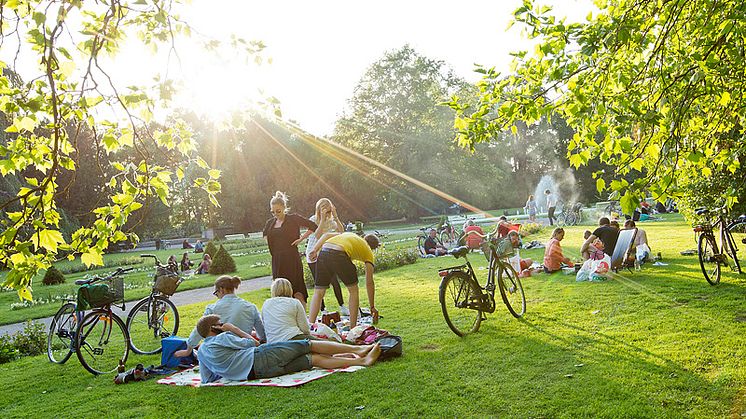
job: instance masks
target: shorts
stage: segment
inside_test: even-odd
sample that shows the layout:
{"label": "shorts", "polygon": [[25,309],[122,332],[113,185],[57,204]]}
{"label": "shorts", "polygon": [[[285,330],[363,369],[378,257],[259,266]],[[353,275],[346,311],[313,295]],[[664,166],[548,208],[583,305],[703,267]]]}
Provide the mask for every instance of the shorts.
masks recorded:
{"label": "shorts", "polygon": [[337,276],[341,282],[348,286],[357,286],[358,282],[357,270],[355,266],[348,255],[343,251],[325,248],[319,254],[316,266],[316,273],[315,288],[321,288],[325,289],[329,287],[333,278]]}
{"label": "shorts", "polygon": [[254,349],[254,364],[252,370],[249,375],[249,379],[256,378],[269,378],[310,369],[312,368],[310,343],[309,340],[278,342],[260,345]]}

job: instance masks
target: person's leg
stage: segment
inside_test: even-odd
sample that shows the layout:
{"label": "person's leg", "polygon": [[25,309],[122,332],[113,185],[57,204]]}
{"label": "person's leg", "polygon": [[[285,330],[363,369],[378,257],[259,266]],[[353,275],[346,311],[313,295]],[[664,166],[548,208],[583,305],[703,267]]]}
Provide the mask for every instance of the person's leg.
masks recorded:
{"label": "person's leg", "polygon": [[[316,280],[317,276],[316,269],[317,262],[312,262],[314,263],[307,263],[310,272],[314,281],[314,285],[317,281]],[[321,305],[321,312],[325,311],[325,303],[323,299],[322,298]]]}
{"label": "person's leg", "polygon": [[343,306],[344,304],[344,300],[340,284],[336,276],[332,279],[331,283],[335,296],[339,306]]}
{"label": "person's leg", "polygon": [[310,350],[312,354],[333,355],[338,354],[351,353],[362,357],[368,354],[373,349],[374,345],[351,345],[330,341],[317,340],[317,341],[310,341]]}
{"label": "person's leg", "polygon": [[350,323],[350,328],[356,327],[359,313],[359,289],[357,284],[351,285],[346,285],[349,293],[349,297]]}
{"label": "person's leg", "polygon": [[311,354],[311,362],[314,367],[317,367],[329,369],[344,368],[350,366],[370,366],[374,364],[380,355],[381,350],[378,344],[364,357],[358,358],[338,358],[326,355],[316,354]]}
{"label": "person's leg", "polygon": [[548,210],[548,216],[550,224],[552,226],[555,219],[554,218],[555,207],[550,207]]}
{"label": "person's leg", "polygon": [[315,323],[322,304],[323,300],[326,290],[326,288],[316,286],[312,299],[310,308],[309,313],[309,321],[311,324]]}

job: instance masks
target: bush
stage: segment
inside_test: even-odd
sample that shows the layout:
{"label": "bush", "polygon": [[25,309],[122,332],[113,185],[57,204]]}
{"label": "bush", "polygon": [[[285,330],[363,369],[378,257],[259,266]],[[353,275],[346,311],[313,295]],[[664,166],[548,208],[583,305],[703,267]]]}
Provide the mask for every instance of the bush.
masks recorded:
{"label": "bush", "polygon": [[537,223],[526,223],[521,225],[519,234],[520,233],[521,237],[524,237],[542,232],[544,229],[544,225]]}
{"label": "bush", "polygon": [[[218,249],[214,243],[213,241],[209,241],[205,248],[205,253],[210,255],[213,260],[214,260]],[[222,244],[221,247],[222,249]]]}
{"label": "bush", "polygon": [[[111,260],[105,260],[104,263],[103,268],[109,268],[121,266],[136,265],[143,264],[144,262],[142,258],[134,256],[132,257],[128,257]],[[57,269],[64,274],[69,274],[87,271],[93,269],[99,269],[103,266],[95,266],[87,267],[81,263],[82,264],[70,265],[64,265]]]}
{"label": "bush", "polygon": [[236,265],[234,260],[228,253],[222,245],[221,245],[214,256],[213,261],[210,267],[209,272],[211,274],[222,274],[231,273],[236,271]]}
{"label": "bush", "polygon": [[60,284],[65,282],[65,278],[63,274],[54,266],[50,266],[47,270],[43,278],[42,283],[45,285],[51,285]]}
{"label": "bush", "polygon": [[43,324],[31,321],[27,321],[23,330],[13,335],[0,335],[0,364],[9,362],[24,356],[35,356],[46,352],[47,340],[47,334]]}

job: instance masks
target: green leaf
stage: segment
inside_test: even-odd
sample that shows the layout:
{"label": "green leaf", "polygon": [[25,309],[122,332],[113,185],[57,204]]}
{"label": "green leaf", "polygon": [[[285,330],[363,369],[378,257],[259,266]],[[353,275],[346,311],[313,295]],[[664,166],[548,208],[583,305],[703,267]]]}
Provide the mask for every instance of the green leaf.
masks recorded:
{"label": "green leaf", "polygon": [[212,169],[208,171],[209,176],[213,179],[217,179],[220,178],[221,172],[220,170],[216,169]]}
{"label": "green leaf", "polygon": [[632,214],[637,207],[639,203],[638,199],[635,195],[631,194],[629,190],[621,197],[620,202],[622,208],[622,212],[626,214]]}
{"label": "green leaf", "polygon": [[718,103],[719,103],[720,106],[724,106],[728,104],[730,102],[731,96],[729,92],[723,92]]}
{"label": "green leaf", "polygon": [[[48,250],[48,251],[56,253],[57,251],[58,244],[64,243],[64,239],[60,231],[47,229],[39,232],[32,237],[32,241],[34,241],[37,248],[41,247]],[[35,242],[38,238],[38,243]]]}
{"label": "green leaf", "polygon": [[605,189],[606,185],[606,183],[604,179],[600,178],[598,178],[596,182],[596,188],[599,193],[603,191]]}
{"label": "green leaf", "polygon": [[101,253],[95,250],[81,254],[81,260],[83,264],[87,267],[94,265],[99,266],[103,265],[103,259]]}
{"label": "green leaf", "polygon": [[180,167],[176,169],[176,174],[177,178],[179,181],[183,180],[184,176],[184,172],[182,168],[181,169]]}

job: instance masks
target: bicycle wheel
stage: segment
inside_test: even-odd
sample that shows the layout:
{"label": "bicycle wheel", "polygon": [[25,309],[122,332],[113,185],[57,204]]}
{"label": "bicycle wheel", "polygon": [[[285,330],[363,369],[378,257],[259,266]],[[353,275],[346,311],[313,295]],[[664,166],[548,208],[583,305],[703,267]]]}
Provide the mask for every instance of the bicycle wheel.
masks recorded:
{"label": "bicycle wheel", "polygon": [[426,238],[423,236],[419,236],[418,241],[418,250],[421,256],[426,256],[425,248],[424,245]]}
{"label": "bicycle wheel", "polygon": [[119,317],[103,310],[96,310],[87,314],[83,319],[77,336],[76,351],[79,360],[85,369],[95,375],[115,372],[120,362],[125,363],[129,353],[129,338],[124,324]]}
{"label": "bicycle wheel", "polygon": [[719,256],[717,256],[717,248],[714,236],[710,234],[701,234],[698,243],[698,253],[701,269],[705,278],[711,285],[715,285],[719,283],[721,274],[721,264]]}
{"label": "bicycle wheel", "polygon": [[512,315],[517,318],[520,318],[525,313],[526,307],[526,303],[524,291],[521,282],[513,268],[506,264],[503,268],[502,266],[499,271],[497,284],[503,301]]}
{"label": "bicycle wheel", "polygon": [[447,324],[452,331],[459,336],[463,336],[470,333],[475,332],[479,329],[482,318],[482,313],[480,303],[482,291],[480,287],[464,272],[456,271],[450,273],[444,277],[441,283],[439,297],[443,315]]}
{"label": "bicycle wheel", "polygon": [[742,264],[746,259],[746,222],[739,222],[741,223],[734,224],[728,229],[733,239],[734,259],[736,262],[736,266],[739,273],[743,273]]}
{"label": "bicycle wheel", "polygon": [[54,316],[50,325],[47,337],[47,354],[50,361],[54,363],[63,364],[70,358],[74,349],[75,335],[77,325],[75,309],[76,305],[70,302],[63,305]]}
{"label": "bicycle wheel", "polygon": [[130,339],[130,347],[136,354],[155,354],[161,352],[161,339],[177,334],[179,325],[179,316],[175,305],[168,299],[162,296],[156,296],[152,298],[147,297],[137,303],[129,313],[126,324]]}
{"label": "bicycle wheel", "polygon": [[576,215],[573,213],[568,213],[565,218],[566,218],[566,225],[571,226],[572,226],[576,225],[578,220],[577,219]]}
{"label": "bicycle wheel", "polygon": [[445,230],[444,230],[440,232],[439,237],[441,244],[446,245],[450,243],[451,241],[449,233]]}

